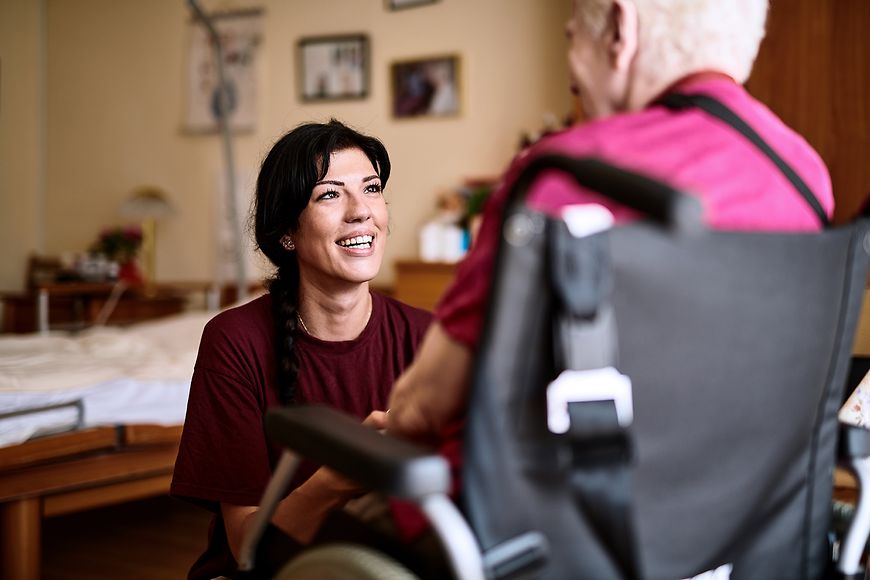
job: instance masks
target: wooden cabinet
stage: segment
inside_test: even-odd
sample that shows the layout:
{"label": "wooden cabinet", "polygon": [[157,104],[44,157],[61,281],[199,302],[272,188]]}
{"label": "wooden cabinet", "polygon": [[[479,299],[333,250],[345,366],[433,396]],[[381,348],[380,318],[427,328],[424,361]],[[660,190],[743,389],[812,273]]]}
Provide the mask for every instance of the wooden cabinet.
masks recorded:
{"label": "wooden cabinet", "polygon": [[423,262],[416,260],[402,260],[396,262],[395,298],[404,303],[432,311],[454,276],[457,264]]}
{"label": "wooden cabinet", "polygon": [[[93,324],[98,321],[107,303],[112,300],[113,283],[79,283],[46,284],[39,289],[31,292],[3,294],[0,298],[3,304],[3,332],[24,333],[36,331],[39,327],[39,312],[40,290],[44,291],[44,295],[48,302],[46,310],[48,324],[51,329],[77,330]],[[186,304],[185,293],[170,289],[157,287],[146,293],[138,289],[127,289],[118,296],[114,307],[105,308],[106,324],[123,325],[158,318],[182,312]]]}

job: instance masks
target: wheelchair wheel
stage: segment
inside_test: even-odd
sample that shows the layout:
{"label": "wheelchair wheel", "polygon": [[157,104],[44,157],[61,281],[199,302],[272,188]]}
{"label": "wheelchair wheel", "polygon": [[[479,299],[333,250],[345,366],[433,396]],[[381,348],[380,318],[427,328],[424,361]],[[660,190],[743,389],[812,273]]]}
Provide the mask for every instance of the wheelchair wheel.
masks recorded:
{"label": "wheelchair wheel", "polygon": [[418,580],[418,577],[397,561],[372,549],[350,544],[335,544],[311,549],[295,558],[283,567],[275,577],[275,580]]}

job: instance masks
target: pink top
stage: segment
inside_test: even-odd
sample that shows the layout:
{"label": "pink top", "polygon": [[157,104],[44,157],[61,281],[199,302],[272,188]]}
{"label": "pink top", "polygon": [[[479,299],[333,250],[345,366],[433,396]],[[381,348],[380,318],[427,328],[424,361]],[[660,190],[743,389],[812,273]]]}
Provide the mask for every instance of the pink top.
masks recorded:
{"label": "pink top", "polygon": [[[478,343],[499,235],[499,223],[508,188],[530,158],[547,152],[595,157],[656,178],[697,196],[703,204],[706,224],[718,230],[814,231],[822,227],[808,204],[770,160],[736,130],[699,109],[672,111],[654,104],[641,112],[616,115],[584,124],[546,138],[516,158],[487,205],[478,237],[436,310],[436,317],[450,336],[474,350]],[[783,124],[770,110],[750,96],[741,86],[720,74],[706,74],[687,79],[674,88],[680,92],[706,94],[724,103],[747,122],[804,180],[830,218],[834,204],[829,174],[821,159],[805,140]],[[587,190],[576,188],[565,175],[544,175],[530,191],[530,206],[555,215],[566,205],[594,201],[610,208],[619,223],[633,219],[635,213]]]}

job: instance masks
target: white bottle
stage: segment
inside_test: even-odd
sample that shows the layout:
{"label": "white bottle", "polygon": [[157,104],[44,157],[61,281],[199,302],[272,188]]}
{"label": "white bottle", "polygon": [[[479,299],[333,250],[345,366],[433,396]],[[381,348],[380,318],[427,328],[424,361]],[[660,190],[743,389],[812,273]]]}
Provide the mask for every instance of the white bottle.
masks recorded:
{"label": "white bottle", "polygon": [[442,243],[442,259],[444,262],[453,263],[460,261],[465,253],[464,248],[464,241],[463,230],[458,226],[454,224],[443,224]]}
{"label": "white bottle", "polygon": [[443,260],[442,256],[443,238],[442,231],[443,225],[436,221],[432,221],[425,224],[420,231],[420,257],[423,262],[438,262]]}

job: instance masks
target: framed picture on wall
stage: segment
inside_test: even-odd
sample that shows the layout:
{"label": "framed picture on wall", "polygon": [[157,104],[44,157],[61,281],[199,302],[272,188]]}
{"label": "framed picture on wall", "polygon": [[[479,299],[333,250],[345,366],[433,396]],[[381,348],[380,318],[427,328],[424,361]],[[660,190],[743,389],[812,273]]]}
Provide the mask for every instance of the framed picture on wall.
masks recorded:
{"label": "framed picture on wall", "polygon": [[302,102],[329,101],[366,98],[369,92],[370,61],[369,40],[365,34],[304,38],[299,41],[298,73],[297,78]]}
{"label": "framed picture on wall", "polygon": [[391,67],[391,113],[394,118],[431,117],[443,117],[459,115],[461,107],[460,96],[461,92],[460,59],[456,54],[394,62]]}
{"label": "framed picture on wall", "polygon": [[387,7],[391,10],[400,10],[400,9],[416,7],[435,3],[440,0],[385,0]]}

